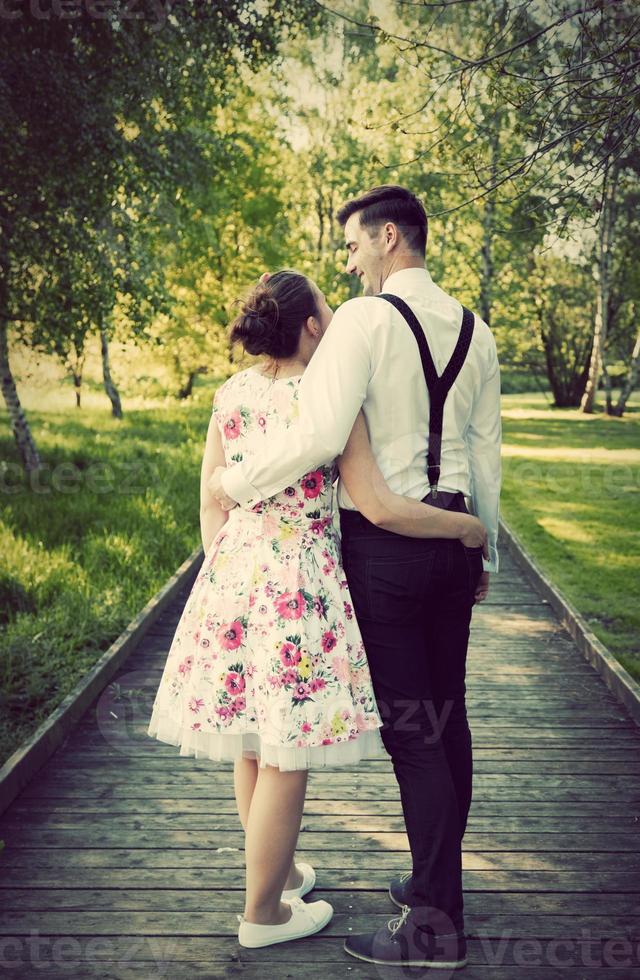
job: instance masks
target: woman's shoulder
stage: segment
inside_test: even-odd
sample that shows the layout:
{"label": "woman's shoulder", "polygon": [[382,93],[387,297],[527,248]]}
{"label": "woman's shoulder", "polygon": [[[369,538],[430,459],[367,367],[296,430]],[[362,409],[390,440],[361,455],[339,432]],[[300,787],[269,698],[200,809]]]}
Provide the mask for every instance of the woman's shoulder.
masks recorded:
{"label": "woman's shoulder", "polygon": [[231,375],[215,389],[213,401],[213,407],[219,407],[226,400],[230,397],[237,397],[240,391],[247,388],[251,384],[252,376],[256,375],[251,367],[238,371]]}

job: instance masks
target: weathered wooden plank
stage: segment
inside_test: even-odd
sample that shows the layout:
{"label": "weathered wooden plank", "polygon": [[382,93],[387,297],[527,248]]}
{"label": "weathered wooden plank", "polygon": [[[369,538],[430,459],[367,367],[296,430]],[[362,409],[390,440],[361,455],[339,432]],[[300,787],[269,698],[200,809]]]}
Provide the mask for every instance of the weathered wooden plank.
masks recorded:
{"label": "weathered wooden plank", "polygon": [[[201,794],[192,798],[150,797],[139,799],[115,799],[104,796],[98,800],[87,800],[82,798],[56,799],[48,797],[25,800],[20,804],[15,802],[6,816],[28,812],[77,814],[89,817],[102,814],[120,818],[144,814],[145,823],[150,814],[157,814],[160,819],[166,816],[180,814],[185,816],[199,814],[213,818],[213,814],[237,814],[236,800],[230,796],[224,797]],[[481,817],[500,822],[503,818],[535,816],[573,822],[576,818],[587,817],[598,819],[604,814],[608,817],[630,818],[635,821],[640,820],[640,805],[633,810],[625,800],[565,802],[555,802],[544,799],[523,802],[519,800],[496,801],[480,800],[474,797],[469,818]],[[402,810],[399,798],[388,800],[364,799],[350,799],[340,802],[340,813],[361,818],[372,816],[401,816]],[[304,815],[322,816],[336,812],[333,801],[306,796]]]}
{"label": "weathered wooden plank", "polygon": [[[491,834],[466,830],[463,849],[467,852],[539,852],[579,852],[606,853],[613,860],[633,861],[635,854],[640,864],[640,835],[637,831],[625,832],[558,833],[520,832],[509,833],[496,827]],[[214,849],[219,845],[220,832],[203,830],[148,829],[147,825],[127,828],[119,822],[102,827],[99,840],[102,848],[128,847],[155,849],[189,848],[195,851]],[[406,832],[380,831],[373,833],[334,830],[307,832],[303,825],[299,845],[303,849],[317,848],[323,855],[330,851],[351,852],[388,852],[409,850]],[[92,820],[91,824],[80,824],[69,828],[24,826],[13,830],[4,827],[6,850],[40,848],[58,848],[93,849],[96,844],[96,824]],[[244,833],[238,829],[224,832],[225,846],[243,849]]]}
{"label": "weathered wooden plank", "polygon": [[[83,797],[134,799],[155,794],[163,798],[175,791],[182,797],[207,791],[211,798],[227,797],[234,794],[230,774],[188,766],[189,759],[181,759],[184,771],[161,772],[135,770],[131,779],[122,778],[122,773],[53,770],[39,781],[37,786],[24,791],[24,797],[72,798]],[[505,800],[547,799],[557,801],[606,800],[616,795],[635,805],[640,803],[640,781],[637,776],[606,775],[596,776],[574,776],[568,779],[560,775],[532,775],[512,773],[508,775],[479,774],[474,782],[474,792],[486,799]],[[323,776],[316,774],[309,780],[312,795],[318,799],[347,800],[354,796],[383,800],[398,798],[398,788],[393,776],[380,773],[367,774],[366,779],[333,773]]]}
{"label": "weathered wooden plank", "polygon": [[[474,754],[474,777],[486,774],[541,774],[622,775],[626,774],[640,776],[640,759],[634,750],[630,750],[626,757],[618,758],[611,755],[598,758],[583,758],[563,753],[559,758],[550,758],[542,753],[538,759],[532,759],[523,751],[520,758],[505,760],[497,759],[490,753],[486,759],[481,751]],[[171,753],[155,754],[151,752],[140,757],[136,753],[106,752],[66,752],[60,759],[60,764],[67,768],[72,766],[84,771],[95,769],[103,770],[118,759],[119,769],[129,772],[159,772],[166,771],[168,760],[176,755],[175,748],[172,757]],[[368,771],[375,773],[393,772],[390,761],[369,760],[367,764]],[[337,767],[329,767],[324,771],[338,774],[345,771]]]}
{"label": "weathered wooden plank", "polygon": [[[465,838],[471,833],[485,833],[493,838],[508,834],[568,835],[572,837],[587,834],[606,835],[625,832],[635,837],[637,849],[640,849],[640,819],[630,814],[603,817],[599,815],[566,817],[502,815],[497,823],[495,816],[476,816],[472,813],[469,818]],[[240,819],[236,813],[186,812],[176,809],[172,812],[132,815],[125,811],[117,815],[117,825],[124,833],[144,828],[149,831],[184,830],[226,834],[241,830]],[[0,835],[31,827],[77,830],[83,823],[98,834],[114,826],[116,814],[99,810],[70,812],[67,807],[61,810],[37,808],[13,812],[13,818],[0,820]],[[302,822],[302,831],[326,834],[336,831],[366,833],[405,833],[404,817],[397,815],[351,815],[331,813],[314,815],[304,814]]]}
{"label": "weathered wooden plank", "polygon": [[[74,936],[94,935],[117,936],[128,931],[140,937],[165,935],[189,937],[206,934],[213,938],[234,937],[237,933],[237,913],[242,910],[243,902],[237,899],[228,910],[215,912],[191,911],[187,913],[154,911],[75,911],[73,918]],[[561,917],[539,913],[520,915],[503,911],[498,915],[478,910],[469,914],[465,929],[469,939],[508,934],[513,937],[578,939],[587,932],[592,939],[609,938],[612,934],[635,941],[640,940],[640,916],[582,915],[565,915]],[[27,935],[32,929],[48,935],[63,934],[70,924],[67,911],[49,910],[16,910],[0,912],[0,935]],[[324,937],[346,937],[351,932],[369,932],[382,928],[393,914],[388,909],[381,913],[360,913],[355,906],[351,913],[336,913],[323,932]]]}
{"label": "weathered wooden plank", "polygon": [[[88,937],[81,943],[67,940],[66,947],[54,938],[43,940],[38,948],[38,969],[57,980],[68,977],[72,980],[121,980],[166,976],[176,980],[224,980],[237,977],[250,980],[324,980],[328,977],[347,977],[351,980],[391,980],[400,973],[396,968],[372,967],[347,955],[342,948],[342,942],[329,937],[325,940],[320,933],[315,939],[315,948],[306,940],[283,945],[289,956],[285,960],[279,947],[251,951],[263,953],[260,959],[250,959],[238,945],[233,953],[232,940],[224,940],[222,950],[217,940],[213,952],[207,953],[204,940],[192,939],[147,938],[138,942],[132,937],[125,937],[120,941],[102,937]],[[541,944],[531,939],[493,941],[484,939],[468,942],[468,963],[464,971],[465,980],[579,980],[601,980],[603,965],[607,968],[607,980],[631,980],[628,966],[610,965],[635,962],[634,952],[628,953],[629,941],[623,939],[618,947],[614,940],[595,942],[588,949],[581,940],[563,945],[560,939]],[[17,953],[24,958],[11,968],[11,977],[20,980],[34,980],[34,960],[27,941],[16,940]],[[421,976],[415,968],[402,976]],[[133,950],[144,959],[132,960]]]}
{"label": "weathered wooden plank", "polygon": [[[465,892],[530,892],[563,895],[569,901],[568,893],[582,892],[586,894],[627,893],[636,895],[640,893],[637,870],[612,870],[575,870],[463,869],[463,885]],[[240,866],[232,876],[229,868],[178,866],[172,856],[166,856],[167,867],[149,867],[123,861],[117,866],[97,866],[82,870],[82,881],[90,881],[95,888],[110,889],[133,888],[166,888],[169,873],[171,885],[188,890],[230,888],[230,877],[235,884],[243,881]],[[48,867],[26,864],[14,867],[4,864],[0,876],[0,895],[3,889],[29,886],[30,888],[52,891],[51,904],[55,905],[53,892],[65,887],[78,887],[79,870],[65,861]],[[328,890],[387,890],[391,878],[399,869],[329,868],[322,866],[319,885]],[[318,856],[309,859],[319,866]]]}
{"label": "weathered wooden plank", "polygon": [[[14,868],[50,870],[75,869],[85,871],[96,868],[176,868],[244,869],[244,850],[230,850],[225,843],[212,848],[174,848],[170,853],[162,848],[113,847],[76,849],[52,846],[43,848],[13,847],[9,839],[2,855],[2,869]],[[608,871],[617,866],[629,873],[636,872],[636,887],[640,881],[640,854],[613,855],[606,852],[524,851],[506,851],[478,852],[463,850],[463,868],[471,870],[548,871],[559,876],[562,871]],[[323,869],[349,871],[356,876],[367,859],[360,852],[333,850],[322,852],[321,861]],[[375,863],[378,869],[398,872],[406,870],[410,862],[408,852],[378,850],[375,855]],[[318,863],[317,852],[301,847],[297,850],[300,860]]]}
{"label": "weathered wooden plank", "polygon": [[[244,888],[209,889],[147,888],[84,888],[71,886],[55,889],[55,909],[71,911],[107,910],[186,913],[193,911],[204,913],[227,912],[231,906],[236,907],[244,901]],[[640,917],[640,894],[579,892],[563,893],[504,891],[467,891],[464,900],[465,913],[474,914],[501,914],[526,915],[540,913],[557,917],[574,916],[584,913],[591,915]],[[326,900],[332,904],[336,913],[364,913],[392,914],[393,907],[385,890],[356,891],[315,887],[307,900]],[[2,904],[6,909],[45,911],[51,907],[50,892],[39,888],[6,888],[2,893]]]}

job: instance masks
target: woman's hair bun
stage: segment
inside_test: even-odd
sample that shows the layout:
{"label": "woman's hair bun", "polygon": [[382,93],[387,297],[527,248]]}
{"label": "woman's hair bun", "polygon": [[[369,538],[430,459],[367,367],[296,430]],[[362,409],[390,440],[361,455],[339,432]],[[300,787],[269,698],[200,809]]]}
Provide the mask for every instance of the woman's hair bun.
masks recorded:
{"label": "woman's hair bun", "polygon": [[269,276],[268,281],[261,280],[240,304],[240,313],[230,326],[230,343],[240,342],[248,353],[255,356],[264,354],[274,358],[290,358],[297,352],[302,325],[308,317],[318,315],[314,293],[307,277],[292,270],[283,270]]}

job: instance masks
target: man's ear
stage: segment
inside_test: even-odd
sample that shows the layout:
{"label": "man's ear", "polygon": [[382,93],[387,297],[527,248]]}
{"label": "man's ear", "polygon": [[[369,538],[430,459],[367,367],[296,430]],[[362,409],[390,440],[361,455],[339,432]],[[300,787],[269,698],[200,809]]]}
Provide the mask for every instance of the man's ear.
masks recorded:
{"label": "man's ear", "polygon": [[385,244],[391,247],[397,246],[399,238],[397,227],[392,222],[388,222],[384,228],[384,240]]}

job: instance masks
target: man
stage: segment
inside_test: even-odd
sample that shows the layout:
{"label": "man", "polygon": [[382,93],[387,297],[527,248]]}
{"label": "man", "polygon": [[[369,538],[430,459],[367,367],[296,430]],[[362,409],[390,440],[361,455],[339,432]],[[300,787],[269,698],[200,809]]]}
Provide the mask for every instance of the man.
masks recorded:
{"label": "man", "polygon": [[[379,709],[385,723],[381,733],[398,781],[414,869],[390,882],[390,897],[403,914],[375,933],[346,939],[347,953],[373,963],[454,968],[466,965],[460,849],[472,797],[472,750],[465,704],[465,669],[472,605],[488,595],[490,572],[498,569],[497,541],[500,480],[500,378],[495,342],[487,325],[438,287],[425,268],[427,220],[423,205],[408,189],[385,184],[346,204],[337,215],[346,235],[347,271],[362,280],[365,295],[345,302],[336,312],[299,384],[299,426],[288,430],[281,446],[215,474],[209,486],[225,507],[250,505],[283,489],[303,473],[342,454],[360,407],[364,412],[374,455],[391,489],[431,505],[465,510],[465,495],[488,532],[489,558],[450,539],[421,539],[393,534],[366,521],[338,482],[343,562],[366,650]],[[435,386],[430,397],[420,347],[426,340],[439,381],[451,361],[447,376],[454,379],[438,410]],[[401,297],[395,304],[377,293]]]}

